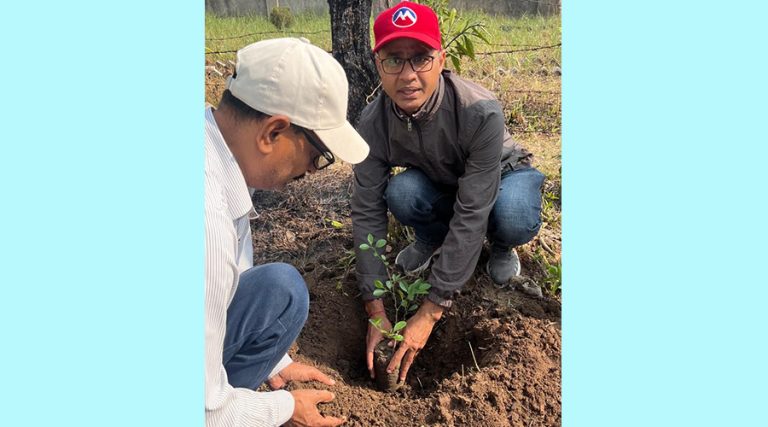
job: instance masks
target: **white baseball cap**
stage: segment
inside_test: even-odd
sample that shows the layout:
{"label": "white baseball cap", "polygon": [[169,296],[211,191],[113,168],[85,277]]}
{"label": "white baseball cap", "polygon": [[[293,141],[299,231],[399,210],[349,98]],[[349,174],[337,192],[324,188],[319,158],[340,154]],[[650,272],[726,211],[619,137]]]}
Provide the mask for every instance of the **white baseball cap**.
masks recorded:
{"label": "white baseball cap", "polygon": [[346,162],[355,164],[364,160],[369,152],[369,146],[346,119],[348,91],[348,82],[343,68],[331,55],[303,38],[277,38],[254,43],[238,50],[235,75],[229,79],[228,88],[234,96],[252,108],[268,115],[286,114],[293,124],[312,130],[335,156]]}

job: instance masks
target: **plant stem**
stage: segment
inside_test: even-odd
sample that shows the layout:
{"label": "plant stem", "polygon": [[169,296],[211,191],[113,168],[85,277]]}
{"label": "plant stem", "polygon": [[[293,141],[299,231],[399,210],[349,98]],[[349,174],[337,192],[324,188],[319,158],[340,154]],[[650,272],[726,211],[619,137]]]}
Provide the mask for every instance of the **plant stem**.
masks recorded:
{"label": "plant stem", "polygon": [[[395,308],[395,314],[394,312],[395,320],[395,324],[397,324],[399,320],[398,321],[399,306],[398,306],[396,297],[395,292],[395,285],[393,282],[392,287],[392,292],[393,301]],[[390,276],[390,281],[392,280]],[[389,271],[387,274],[389,275]]]}

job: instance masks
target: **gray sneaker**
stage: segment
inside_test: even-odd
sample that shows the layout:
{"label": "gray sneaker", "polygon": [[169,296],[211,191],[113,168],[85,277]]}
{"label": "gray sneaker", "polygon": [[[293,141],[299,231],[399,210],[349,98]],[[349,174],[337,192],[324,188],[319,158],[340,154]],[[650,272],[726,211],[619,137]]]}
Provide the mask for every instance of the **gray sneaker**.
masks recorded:
{"label": "gray sneaker", "polygon": [[439,247],[430,246],[416,241],[399,252],[395,260],[395,264],[401,268],[405,273],[412,274],[418,274],[425,270],[428,266],[432,257],[439,252]]}
{"label": "gray sneaker", "polygon": [[486,271],[494,282],[499,285],[506,284],[512,277],[520,276],[521,266],[519,258],[514,248],[510,249],[500,249],[492,246],[490,258],[486,266]]}

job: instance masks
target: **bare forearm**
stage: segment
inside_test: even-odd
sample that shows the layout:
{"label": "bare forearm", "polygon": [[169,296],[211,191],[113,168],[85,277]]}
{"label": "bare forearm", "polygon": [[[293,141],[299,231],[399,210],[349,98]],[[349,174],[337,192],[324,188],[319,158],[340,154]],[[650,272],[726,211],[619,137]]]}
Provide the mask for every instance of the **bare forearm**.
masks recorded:
{"label": "bare forearm", "polygon": [[365,309],[369,317],[373,316],[375,314],[384,313],[385,311],[384,305],[382,299],[373,299],[375,300],[364,301]]}

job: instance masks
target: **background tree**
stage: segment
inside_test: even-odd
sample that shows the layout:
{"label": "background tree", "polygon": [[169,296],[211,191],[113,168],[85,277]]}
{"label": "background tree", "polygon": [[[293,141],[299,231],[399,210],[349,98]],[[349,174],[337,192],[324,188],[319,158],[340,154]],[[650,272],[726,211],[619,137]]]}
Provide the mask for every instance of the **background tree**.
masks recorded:
{"label": "background tree", "polygon": [[371,0],[328,0],[330,12],[333,56],[343,67],[349,80],[348,119],[355,126],[366,103],[366,99],[374,90],[379,82],[371,52],[370,33]]}

